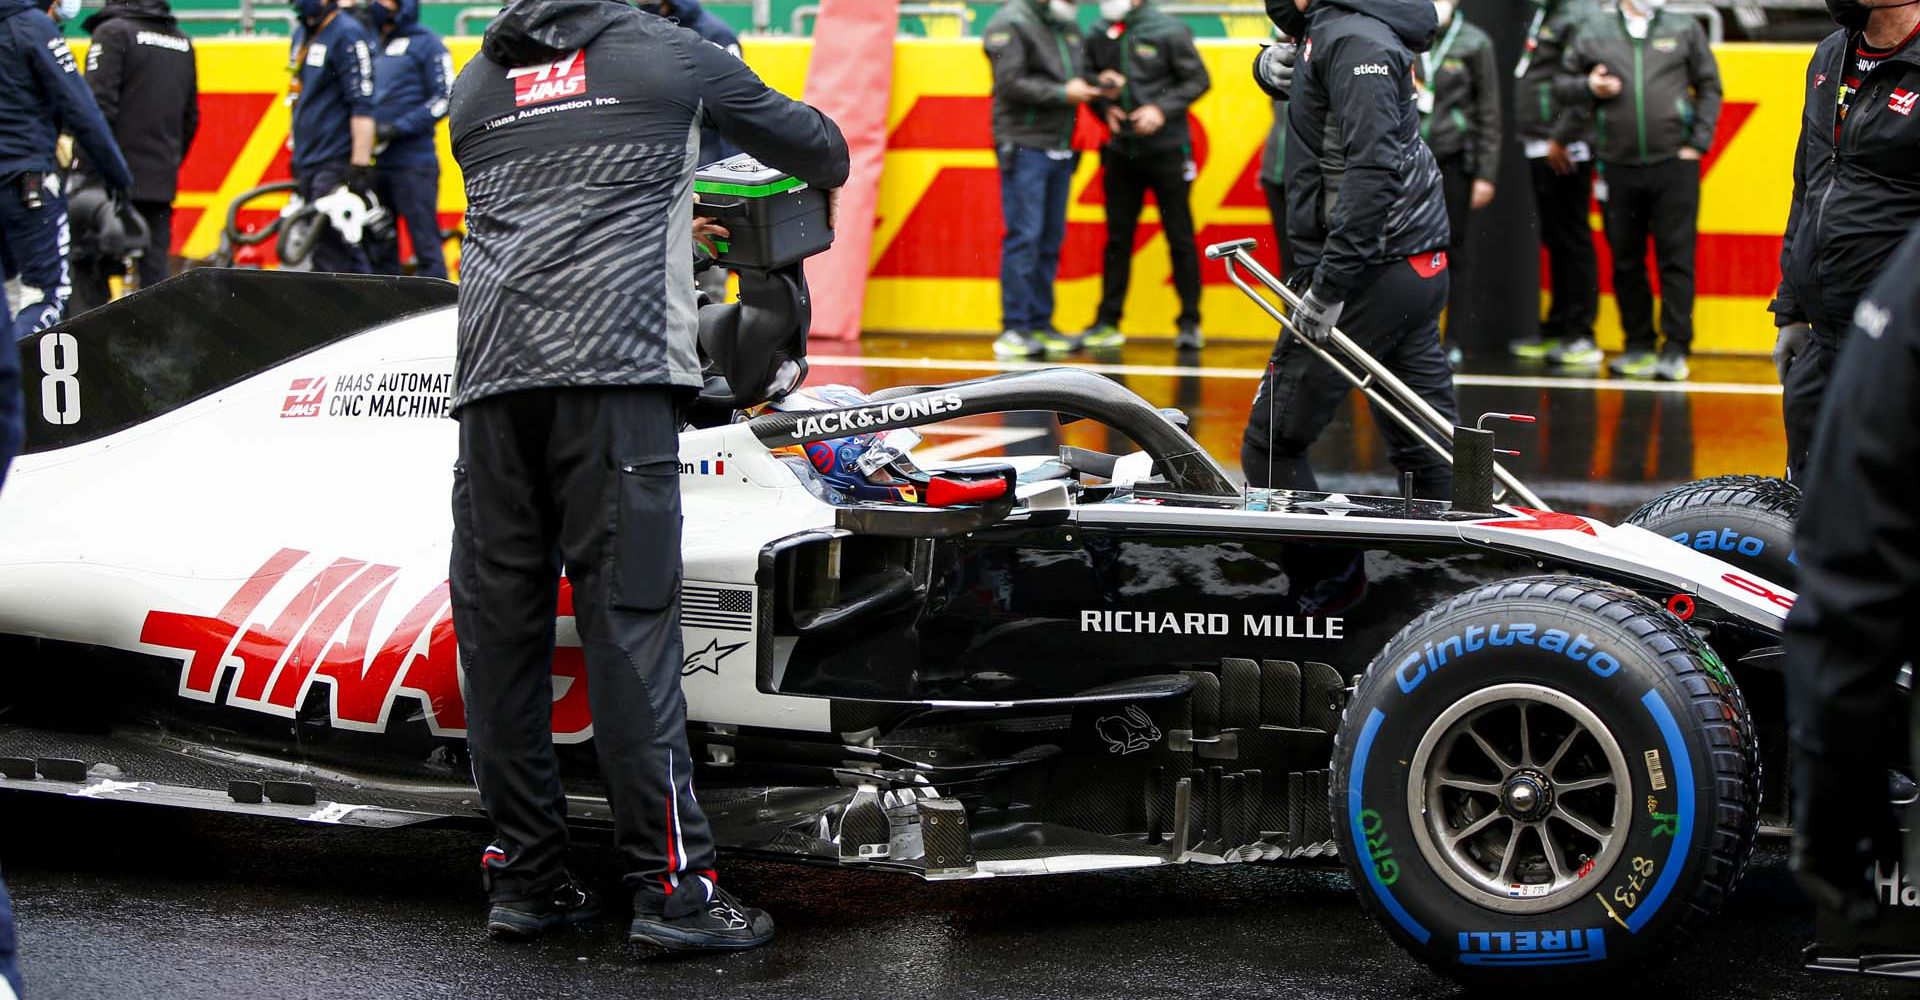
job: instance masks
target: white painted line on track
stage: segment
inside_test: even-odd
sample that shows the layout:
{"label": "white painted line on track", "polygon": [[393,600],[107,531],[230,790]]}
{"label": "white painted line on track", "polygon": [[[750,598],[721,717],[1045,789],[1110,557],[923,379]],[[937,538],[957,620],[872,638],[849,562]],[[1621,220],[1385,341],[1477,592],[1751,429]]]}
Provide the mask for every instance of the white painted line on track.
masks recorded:
{"label": "white painted line on track", "polygon": [[[1059,367],[1079,367],[1099,374],[1148,377],[1190,377],[1257,380],[1264,374],[1264,369],[1244,368],[1096,363],[1073,364],[1017,361],[826,355],[809,355],[811,367],[842,367],[969,372],[1014,372]],[[1776,384],[1752,383],[1670,382],[1547,376],[1476,375],[1455,375],[1455,385],[1513,388],[1579,389],[1607,391],[1780,396],[1783,388]]]}

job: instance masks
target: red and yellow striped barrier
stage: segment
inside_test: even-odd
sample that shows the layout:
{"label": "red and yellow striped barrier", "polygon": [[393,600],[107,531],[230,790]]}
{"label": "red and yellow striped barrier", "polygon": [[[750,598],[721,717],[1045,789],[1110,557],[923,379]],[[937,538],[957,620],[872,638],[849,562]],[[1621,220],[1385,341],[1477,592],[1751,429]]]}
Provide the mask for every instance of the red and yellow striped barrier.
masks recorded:
{"label": "red and yellow striped barrier", "polygon": [[[993,331],[998,325],[998,190],[988,125],[989,69],[975,39],[902,39],[898,44],[888,115],[889,138],[865,308],[869,330]],[[1808,45],[1727,45],[1718,50],[1727,103],[1703,184],[1697,346],[1702,351],[1765,352],[1773,330],[1763,308],[1777,278],[1777,255],[1791,192],[1790,173]],[[240,191],[287,175],[286,46],[277,40],[199,40],[203,125],[183,173],[175,220],[175,248],[187,256],[205,256],[216,247],[225,206]],[[1192,197],[1201,242],[1270,234],[1267,211],[1256,181],[1262,144],[1271,119],[1268,101],[1253,86],[1244,67],[1252,43],[1223,40],[1201,43],[1216,89],[1193,107],[1198,174]],[[1103,238],[1096,157],[1085,157],[1076,178],[1059,291],[1059,322],[1069,328],[1090,319],[1098,297],[1098,250]],[[1156,215],[1149,208],[1139,238],[1126,329],[1139,334],[1170,334],[1176,306]],[[1203,300],[1209,335],[1268,337],[1270,324],[1211,267]],[[771,84],[790,94],[802,92],[811,42],[804,40],[758,40],[747,43],[746,57]],[[440,202],[445,223],[456,224],[464,205],[459,175],[446,154]],[[478,39],[452,39],[449,46],[462,65],[477,50]],[[1603,346],[1618,346],[1609,298],[1602,320]]]}

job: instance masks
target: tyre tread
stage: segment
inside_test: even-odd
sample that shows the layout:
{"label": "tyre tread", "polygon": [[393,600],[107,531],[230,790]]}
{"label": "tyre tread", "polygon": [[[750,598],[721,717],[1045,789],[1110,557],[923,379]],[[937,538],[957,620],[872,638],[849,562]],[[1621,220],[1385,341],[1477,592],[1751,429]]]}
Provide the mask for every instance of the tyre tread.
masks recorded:
{"label": "tyre tread", "polygon": [[[1626,588],[1582,577],[1538,576],[1508,580],[1465,592],[1411,620],[1381,651],[1394,647],[1405,637],[1453,614],[1492,604],[1525,601],[1567,605],[1615,624],[1644,644],[1666,670],[1673,689],[1705,735],[1718,802],[1700,844],[1708,846],[1706,862],[1686,897],[1674,896],[1665,905],[1682,907],[1682,913],[1644,958],[1649,960],[1669,954],[1687,941],[1721,908],[1744,872],[1756,840],[1760,800],[1760,762],[1755,727],[1744,697],[1735,685],[1721,683],[1709,672],[1701,655],[1706,643],[1677,619],[1646,598]],[[1339,816],[1337,798],[1347,784],[1347,758],[1342,752],[1357,708],[1374,705],[1373,690],[1391,679],[1392,666],[1384,656],[1375,656],[1350,697],[1335,735],[1334,770],[1328,807]],[[1482,976],[1460,965],[1439,963],[1420,951],[1413,954],[1440,975],[1456,980],[1510,983],[1592,975],[1594,970]],[[1373,893],[1359,891],[1363,908],[1385,927],[1391,919]],[[1697,485],[1713,490],[1758,489],[1757,484],[1716,485],[1712,479]],[[1762,480],[1766,477],[1721,477]]]}

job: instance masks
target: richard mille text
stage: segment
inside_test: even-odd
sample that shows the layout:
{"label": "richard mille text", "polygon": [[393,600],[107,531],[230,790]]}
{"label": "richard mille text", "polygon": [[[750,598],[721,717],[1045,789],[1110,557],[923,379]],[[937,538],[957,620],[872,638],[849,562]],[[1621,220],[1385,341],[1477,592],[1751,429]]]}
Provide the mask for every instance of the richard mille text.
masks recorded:
{"label": "richard mille text", "polygon": [[1252,637],[1315,639],[1342,639],[1345,621],[1338,617],[1325,617],[1245,614],[1237,616],[1220,613],[1178,613],[1170,612],[1085,610],[1080,613],[1080,631],[1085,633],[1158,634],[1187,635],[1238,635]]}

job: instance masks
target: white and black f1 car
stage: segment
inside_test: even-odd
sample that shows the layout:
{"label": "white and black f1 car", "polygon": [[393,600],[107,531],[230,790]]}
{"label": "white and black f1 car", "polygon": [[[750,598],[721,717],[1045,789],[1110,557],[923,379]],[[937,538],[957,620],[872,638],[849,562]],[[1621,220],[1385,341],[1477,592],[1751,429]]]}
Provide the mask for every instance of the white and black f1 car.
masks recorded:
{"label": "white and black f1 car", "polygon": [[[1507,982],[1626,967],[1676,943],[1717,909],[1738,878],[1760,822],[1762,735],[1778,725],[1777,638],[1793,593],[1763,570],[1786,543],[1722,499],[1760,487],[1720,484],[1655,504],[1661,532],[1492,501],[1492,450],[1463,459],[1456,502],[1241,489],[1167,414],[1102,376],[1053,368],[945,385],[888,389],[854,405],[726,418],[682,433],[684,678],[700,792],[720,843],[735,851],[954,879],[1204,862],[1343,862],[1393,938],[1446,976]],[[200,269],[21,342],[31,432],[0,509],[0,787],[378,827],[480,817],[468,773],[461,683],[447,604],[453,286],[429,281]],[[1139,448],[1120,457],[1084,451],[922,473],[951,487],[944,505],[913,489],[883,500],[851,496],[820,477],[805,445],[1017,410],[1102,422]],[[562,587],[552,719],[580,826],[605,824],[580,649]],[[1671,518],[1700,509],[1727,516],[1698,531]],[[1757,727],[1741,688],[1768,699]]]}

